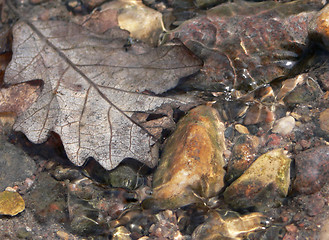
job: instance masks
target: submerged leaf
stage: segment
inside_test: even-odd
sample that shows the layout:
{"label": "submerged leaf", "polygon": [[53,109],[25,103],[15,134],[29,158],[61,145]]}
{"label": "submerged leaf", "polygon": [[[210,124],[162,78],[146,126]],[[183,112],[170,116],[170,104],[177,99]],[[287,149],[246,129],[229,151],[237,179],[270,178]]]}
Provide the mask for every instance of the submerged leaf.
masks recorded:
{"label": "submerged leaf", "polygon": [[141,93],[146,90],[159,94],[175,86],[180,78],[193,73],[200,69],[200,61],[190,54],[188,50],[179,44],[154,49],[142,44],[133,44],[130,48],[125,48],[126,38],[109,38],[89,32],[75,24],[59,21],[37,22],[18,22],[13,29],[13,58],[5,73],[5,82],[11,84],[37,79],[44,80],[44,85],[42,91],[37,101],[26,111],[19,118],[14,126],[15,130],[24,132],[31,141],[35,143],[44,142],[52,131],[60,135],[67,154],[71,161],[78,165],[82,165],[87,157],[93,157],[107,169],[115,168],[125,157],[135,158],[150,166],[154,166],[156,162],[151,156],[150,147],[154,142],[152,135],[144,128],[133,120],[131,116],[136,112],[150,112],[165,104],[183,104],[184,102],[169,98],[148,95]]}

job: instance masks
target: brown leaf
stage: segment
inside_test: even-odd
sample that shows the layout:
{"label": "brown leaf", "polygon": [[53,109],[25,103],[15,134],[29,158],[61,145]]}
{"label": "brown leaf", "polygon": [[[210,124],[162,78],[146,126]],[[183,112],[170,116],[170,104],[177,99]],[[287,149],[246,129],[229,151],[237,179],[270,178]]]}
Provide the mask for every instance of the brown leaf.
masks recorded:
{"label": "brown leaf", "polygon": [[150,166],[154,166],[156,162],[150,154],[150,146],[155,142],[151,134],[131,118],[135,112],[150,112],[164,104],[184,104],[184,101],[143,94],[144,89],[159,94],[175,86],[180,78],[193,73],[200,69],[201,62],[190,54],[188,50],[182,46],[177,44],[158,48],[153,48],[140,44],[133,44],[130,48],[125,48],[126,38],[109,38],[89,32],[75,24],[57,21],[37,22],[18,22],[13,29],[13,58],[6,71],[5,82],[13,84],[27,81],[33,79],[41,79],[45,82],[40,96],[34,104],[18,118],[14,128],[25,133],[30,140],[35,143],[40,143],[46,140],[51,130],[60,135],[67,154],[71,161],[78,165],[82,165],[87,157],[93,157],[108,170],[114,168],[125,158],[129,157],[137,159]]}

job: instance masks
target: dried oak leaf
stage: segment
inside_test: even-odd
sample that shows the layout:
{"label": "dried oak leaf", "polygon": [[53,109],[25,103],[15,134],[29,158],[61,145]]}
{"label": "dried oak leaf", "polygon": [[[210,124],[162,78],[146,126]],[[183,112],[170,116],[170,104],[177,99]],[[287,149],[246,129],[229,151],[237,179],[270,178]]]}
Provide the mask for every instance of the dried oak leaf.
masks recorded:
{"label": "dried oak leaf", "polygon": [[46,140],[50,131],[58,133],[61,138],[68,157],[75,164],[82,165],[87,157],[93,157],[108,170],[115,167],[125,158],[129,157],[137,159],[151,167],[157,164],[150,154],[150,147],[154,142],[153,136],[143,127],[134,121],[131,116],[137,112],[150,112],[165,104],[184,104],[183,101],[143,94],[144,90],[161,93],[175,86],[180,78],[193,73],[200,69],[201,61],[191,55],[187,49],[181,45],[176,44],[155,48],[140,44],[133,44],[130,48],[125,48],[126,39],[118,37],[107,38],[87,31],[78,25],[59,21],[39,22],[18,22],[13,29],[13,58],[5,73],[5,82],[11,84],[23,82],[33,79],[39,79],[45,81],[42,91],[36,102],[20,116],[14,126],[15,130],[23,132],[33,143],[40,143]]}

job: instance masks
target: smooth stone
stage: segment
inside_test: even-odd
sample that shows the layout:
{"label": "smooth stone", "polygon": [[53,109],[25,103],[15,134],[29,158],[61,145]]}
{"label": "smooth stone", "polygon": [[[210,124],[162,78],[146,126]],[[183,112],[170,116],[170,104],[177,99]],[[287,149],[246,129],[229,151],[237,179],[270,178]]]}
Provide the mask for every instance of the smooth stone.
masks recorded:
{"label": "smooth stone", "polygon": [[20,195],[19,193],[15,192],[8,191],[4,191],[0,193],[0,215],[5,215],[14,216],[21,212],[25,209],[25,203],[23,199]]}
{"label": "smooth stone", "polygon": [[130,189],[132,190],[137,188],[137,187],[141,185],[141,179],[138,174],[134,169],[127,165],[120,165],[108,173],[110,174],[109,175],[110,182],[112,187],[120,187]]}
{"label": "smooth stone", "polygon": [[203,199],[212,197],[217,195],[224,185],[223,179],[225,175],[223,153],[225,149],[224,130],[224,125],[215,109],[209,106],[200,106],[193,109],[184,117],[180,120],[174,133],[167,139],[159,165],[154,175],[153,184],[153,193],[152,198],[144,200],[143,207],[148,208],[172,209],[199,202]]}
{"label": "smooth stone", "polygon": [[131,240],[132,238],[130,236],[131,233],[128,230],[128,229],[123,226],[122,226],[115,228],[114,232],[113,230],[112,240]]}
{"label": "smooth stone", "polygon": [[13,145],[6,141],[4,136],[0,136],[0,191],[5,189],[6,187],[15,185],[16,184],[22,182],[27,178],[33,175],[36,170],[36,165],[33,159],[28,156],[23,150]]}
{"label": "smooth stone", "polygon": [[234,144],[232,151],[231,157],[228,162],[227,167],[227,171],[225,177],[226,182],[230,183],[232,182],[242,175],[245,170],[249,168],[250,165],[254,162],[258,149],[259,144],[259,140],[258,137],[251,135],[242,135],[237,138],[237,139]]}
{"label": "smooth stone", "polygon": [[236,130],[241,134],[249,134],[249,132],[248,128],[240,124],[236,124],[235,127]]}
{"label": "smooth stone", "polygon": [[291,160],[281,148],[270,151],[262,155],[254,161],[252,165],[236,180],[224,191],[224,198],[225,202],[235,209],[254,207],[259,210],[264,210],[279,205],[283,199],[283,198],[287,196],[290,183],[290,164]]}
{"label": "smooth stone", "polygon": [[288,117],[284,117],[276,121],[272,130],[272,132],[277,133],[281,135],[286,135],[290,134],[295,126],[295,119],[291,116],[286,116]]}
{"label": "smooth stone", "polygon": [[329,177],[329,146],[325,145],[309,149],[300,153],[295,157],[296,173],[296,178],[294,181],[293,189],[300,193],[309,194],[315,193],[321,189],[324,184],[328,181]]}
{"label": "smooth stone", "polygon": [[327,133],[329,133],[329,108],[325,110],[320,113],[319,122],[320,124],[320,128]]}
{"label": "smooth stone", "polygon": [[217,210],[213,210],[208,213],[208,218],[205,223],[201,225],[196,228],[192,235],[192,240],[197,240],[202,239],[202,240],[225,239],[241,239],[246,236],[251,232],[259,230],[264,229],[269,222],[267,218],[263,214],[256,212],[244,215],[243,216],[233,211]]}

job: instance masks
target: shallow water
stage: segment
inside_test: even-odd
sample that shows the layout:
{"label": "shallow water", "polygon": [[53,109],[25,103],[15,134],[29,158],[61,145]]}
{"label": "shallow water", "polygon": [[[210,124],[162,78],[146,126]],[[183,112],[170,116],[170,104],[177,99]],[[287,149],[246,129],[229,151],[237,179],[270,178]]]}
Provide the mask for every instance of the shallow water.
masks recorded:
{"label": "shallow water", "polygon": [[[208,239],[226,237],[233,239],[322,239],[329,219],[328,199],[329,193],[327,159],[315,162],[306,168],[301,168],[308,155],[306,151],[311,150],[316,159],[322,159],[322,146],[328,146],[328,95],[327,60],[328,54],[316,37],[308,37],[306,20],[310,20],[314,14],[310,12],[321,8],[321,1],[304,1],[290,2],[289,8],[280,3],[271,1],[258,3],[237,1],[232,3],[217,4],[221,1],[184,1],[162,2],[148,1],[147,5],[159,10],[164,16],[164,25],[168,30],[161,35],[162,44],[177,37],[196,55],[203,60],[204,66],[199,72],[181,80],[179,86],[166,94],[190,95],[217,109],[225,125],[225,140],[226,150],[224,154],[226,165],[225,187],[215,197],[207,198],[195,194],[199,200],[194,204],[173,210],[141,209],[141,202],[152,195],[152,180],[155,169],[150,169],[134,159],[128,159],[112,171],[107,171],[93,159],[89,159],[83,167],[75,167],[67,158],[59,136],[55,134],[44,144],[36,145],[30,142],[20,133],[13,133],[9,127],[1,127],[1,133],[6,133],[6,139],[25,151],[36,163],[37,169],[34,174],[18,182],[12,181],[12,187],[16,186],[26,203],[25,211],[14,217],[0,217],[0,225],[4,230],[0,235],[4,239],[149,239],[191,239],[195,228],[199,230],[193,234]],[[276,148],[283,148],[292,160],[290,175],[291,184],[287,195],[277,204],[258,209],[254,207],[234,208],[223,196],[224,189],[260,156]],[[33,12],[34,8],[45,7],[52,18],[69,18],[81,14],[78,7],[63,17],[51,3],[46,1],[43,5],[32,5],[27,1],[18,1],[19,7]],[[218,236],[216,226],[209,227],[215,218],[220,218],[227,232],[234,232],[233,235]],[[160,156],[165,141],[174,129],[163,130],[160,148]],[[175,108],[173,120],[177,123],[186,112]],[[294,119],[293,123],[286,121],[281,125],[276,121],[290,115]],[[301,186],[304,181],[312,187],[305,192]],[[316,181],[320,186],[304,179],[305,174]],[[148,120],[162,119],[162,114],[153,115]],[[201,228],[213,229],[205,234]],[[90,13],[87,6],[83,13]],[[66,1],[65,10],[71,1]],[[289,123],[294,125],[289,132]],[[300,15],[306,8],[308,13]],[[301,183],[294,181],[297,176]]]}

